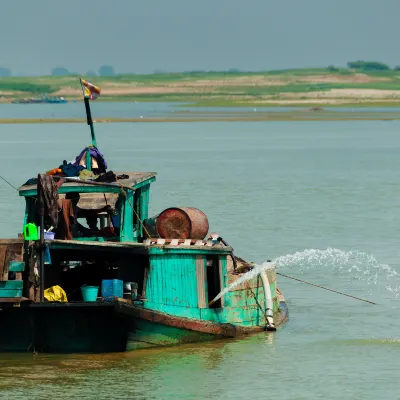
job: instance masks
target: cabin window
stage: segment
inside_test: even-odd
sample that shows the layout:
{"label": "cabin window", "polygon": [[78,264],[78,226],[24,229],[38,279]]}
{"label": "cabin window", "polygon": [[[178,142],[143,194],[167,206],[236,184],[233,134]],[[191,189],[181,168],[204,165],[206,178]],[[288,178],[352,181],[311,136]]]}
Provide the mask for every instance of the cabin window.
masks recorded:
{"label": "cabin window", "polygon": [[[208,299],[208,303],[214,299],[221,291],[221,280],[219,268],[219,256],[208,256],[206,259],[206,268],[207,274],[206,272]],[[208,307],[212,308],[221,308],[222,306],[221,299],[217,301]]]}

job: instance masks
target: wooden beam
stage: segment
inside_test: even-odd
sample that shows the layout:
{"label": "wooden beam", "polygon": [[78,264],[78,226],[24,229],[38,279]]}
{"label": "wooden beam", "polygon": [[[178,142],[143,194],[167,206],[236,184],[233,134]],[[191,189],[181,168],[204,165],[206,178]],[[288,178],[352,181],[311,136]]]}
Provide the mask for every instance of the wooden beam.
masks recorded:
{"label": "wooden beam", "polygon": [[206,282],[205,273],[206,275],[205,257],[203,256],[196,256],[196,272],[197,284],[198,304],[198,308],[207,308],[208,301],[207,303],[206,299],[206,292],[205,288]]}

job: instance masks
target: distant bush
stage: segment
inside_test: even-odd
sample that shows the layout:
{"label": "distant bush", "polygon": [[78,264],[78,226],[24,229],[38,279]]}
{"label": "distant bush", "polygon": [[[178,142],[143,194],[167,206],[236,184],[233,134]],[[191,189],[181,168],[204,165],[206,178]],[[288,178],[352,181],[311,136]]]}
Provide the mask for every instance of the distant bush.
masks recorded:
{"label": "distant bush", "polygon": [[327,68],[328,71],[331,72],[338,72],[339,70],[339,68],[338,68],[333,65],[329,65]]}
{"label": "distant bush", "polygon": [[115,74],[114,68],[112,66],[106,65],[104,65],[99,68],[99,76],[114,76]]}
{"label": "distant bush", "polygon": [[67,68],[61,67],[56,67],[51,70],[51,75],[54,76],[66,76],[70,75],[70,73]]}
{"label": "distant bush", "polygon": [[352,69],[360,70],[365,71],[385,71],[390,70],[390,67],[384,63],[372,61],[363,61],[359,60],[357,61],[352,61],[347,63],[348,67]]}

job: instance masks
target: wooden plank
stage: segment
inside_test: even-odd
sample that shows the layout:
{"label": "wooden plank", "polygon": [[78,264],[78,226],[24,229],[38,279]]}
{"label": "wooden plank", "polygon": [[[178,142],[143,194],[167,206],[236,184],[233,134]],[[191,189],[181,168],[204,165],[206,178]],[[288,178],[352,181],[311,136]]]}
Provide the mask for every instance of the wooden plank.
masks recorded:
{"label": "wooden plank", "polygon": [[[13,261],[22,261],[23,243],[22,239],[16,242],[5,244],[0,244],[0,280],[8,280],[9,265]],[[5,253],[5,258],[4,256]]]}
{"label": "wooden plank", "polygon": [[[120,187],[121,186],[129,188],[135,187],[136,188],[148,183],[150,183],[146,181],[155,181],[156,172],[122,172],[114,172],[116,176],[126,175],[129,177],[126,179],[119,179],[117,183],[108,183],[79,180],[80,179],[73,179],[64,178],[65,181],[59,190],[63,189],[67,191],[73,187],[83,188],[89,185],[103,186],[105,188],[108,186]],[[19,188],[20,195],[26,196],[29,191],[36,191],[36,184],[30,185],[23,186]]]}
{"label": "wooden plank", "polygon": [[143,287],[142,292],[142,297],[145,298],[146,298],[146,292],[147,284],[149,273],[149,268],[145,268],[144,273]]}
{"label": "wooden plank", "polygon": [[25,269],[25,263],[21,261],[11,261],[9,265],[9,271],[12,272],[23,272]]}
{"label": "wooden plank", "polygon": [[132,191],[126,193],[126,199],[123,209],[123,226],[121,223],[121,242],[130,242],[134,241],[133,230],[133,213],[132,206],[134,206],[134,195]]}
{"label": "wooden plank", "polygon": [[206,296],[205,285],[205,260],[204,256],[197,256],[196,259],[196,272],[197,284],[198,304],[198,308],[206,308],[207,306]]}
{"label": "wooden plank", "polygon": [[[219,257],[218,265],[220,286],[220,290],[221,292],[224,288],[224,279],[222,261],[222,257]],[[225,307],[224,306],[224,296],[222,296],[220,300],[221,302],[221,308]]]}
{"label": "wooden plank", "polygon": [[0,239],[0,245],[7,244],[20,244],[22,245],[24,241],[23,238],[23,237],[19,238],[12,238]]}
{"label": "wooden plank", "polygon": [[155,311],[136,307],[132,305],[121,303],[116,304],[116,311],[123,314],[142,319],[155,323],[187,330],[192,331],[207,333],[220,336],[235,337],[237,333],[237,327],[231,324],[219,323],[215,323],[208,321],[195,320],[183,317],[178,317]]}
{"label": "wooden plank", "polygon": [[4,281],[0,281],[0,290],[17,289],[22,289],[23,285],[23,281],[21,280],[8,280]]}
{"label": "wooden plank", "polygon": [[0,279],[2,279],[4,274],[4,270],[5,264],[6,256],[8,245],[9,244],[0,244]]}
{"label": "wooden plank", "polygon": [[1,298],[0,296],[0,303],[20,303],[22,301],[22,297],[7,297]]}

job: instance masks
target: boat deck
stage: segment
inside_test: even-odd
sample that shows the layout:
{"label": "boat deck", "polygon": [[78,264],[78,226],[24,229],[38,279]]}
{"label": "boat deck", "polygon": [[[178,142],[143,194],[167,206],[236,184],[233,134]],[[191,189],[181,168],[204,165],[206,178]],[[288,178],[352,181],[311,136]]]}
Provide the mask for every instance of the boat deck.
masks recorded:
{"label": "boat deck", "polygon": [[[78,178],[64,178],[66,179],[59,189],[59,193],[66,193],[71,191],[80,192],[114,192],[119,191],[121,187],[138,189],[144,183],[148,183],[154,181],[156,176],[156,172],[123,172],[117,171],[113,173],[117,176],[121,176],[125,175],[129,177],[125,179],[118,179],[118,182],[111,183],[107,183],[92,181],[83,181]],[[37,187],[36,183],[29,185],[24,185],[19,188],[19,192],[20,196],[32,196],[36,195]]]}

